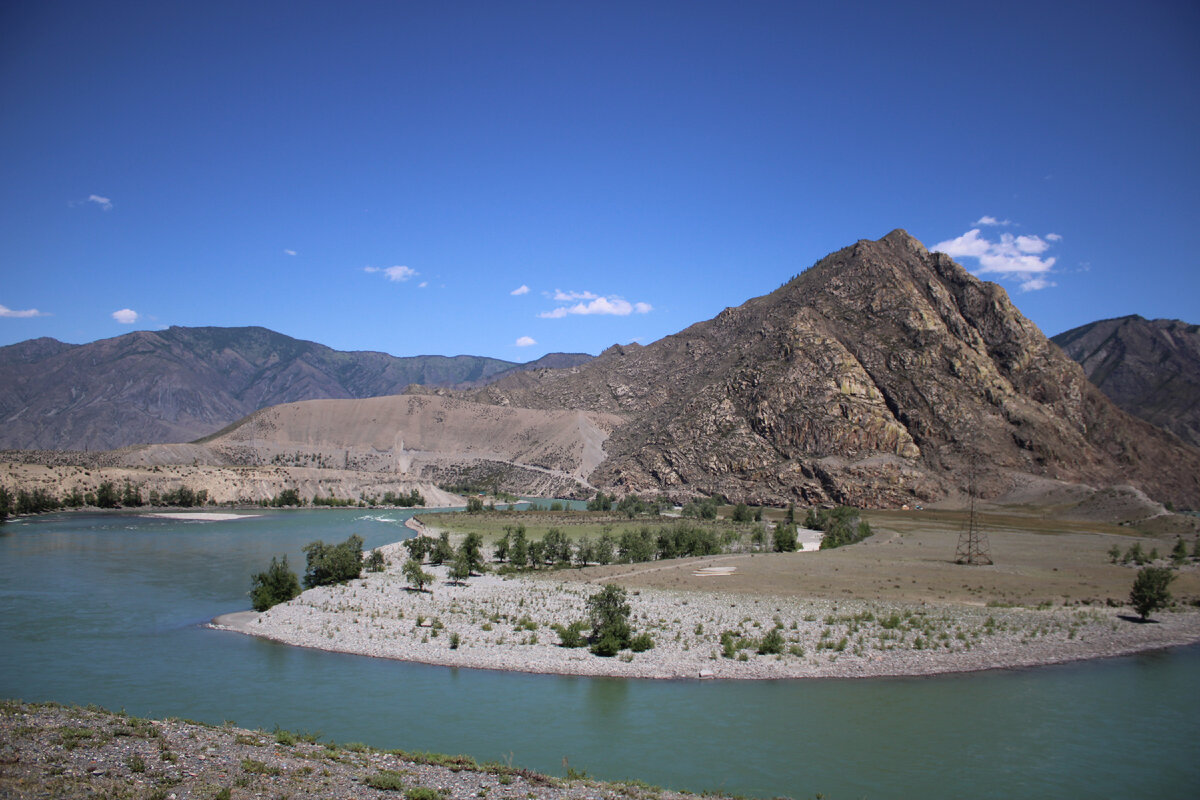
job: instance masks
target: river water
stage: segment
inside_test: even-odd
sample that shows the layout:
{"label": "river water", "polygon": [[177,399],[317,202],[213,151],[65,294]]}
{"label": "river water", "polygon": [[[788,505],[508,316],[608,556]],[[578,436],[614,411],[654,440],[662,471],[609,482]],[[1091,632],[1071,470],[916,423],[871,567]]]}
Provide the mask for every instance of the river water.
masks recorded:
{"label": "river water", "polygon": [[150,717],[178,716],[217,724],[229,719],[244,727],[319,732],[323,738],[383,747],[465,754],[561,775],[565,765],[603,779],[631,779],[691,791],[717,790],[751,796],[858,798],[927,797],[1195,797],[1200,790],[1200,647],[1059,666],[919,679],[741,682],[592,679],[443,668],[295,648],[202,627],[214,615],[247,608],[250,576],[283,552],[301,574],[303,545],[315,539],[336,543],[357,532],[370,547],[408,536],[401,524],[410,512],[346,510],[268,511],[235,521],[190,522],[119,514],[66,514],[11,521],[0,529],[0,697],[96,705]]}

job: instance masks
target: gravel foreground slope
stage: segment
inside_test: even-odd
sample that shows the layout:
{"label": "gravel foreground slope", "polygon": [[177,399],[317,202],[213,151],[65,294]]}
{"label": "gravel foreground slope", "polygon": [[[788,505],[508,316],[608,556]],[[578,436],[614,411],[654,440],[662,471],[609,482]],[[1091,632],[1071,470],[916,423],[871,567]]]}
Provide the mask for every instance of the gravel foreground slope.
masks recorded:
{"label": "gravel foreground slope", "polygon": [[177,720],[147,720],[98,709],[4,701],[0,703],[0,797],[48,800],[86,798],[152,798],[156,800],[237,800],[241,798],[288,798],[446,800],[465,798],[620,798],[674,800],[690,796],[635,783],[603,783],[583,779],[563,780],[500,764],[477,765],[470,757],[376,751],[361,745],[337,745],[303,741],[285,731],[267,732]]}

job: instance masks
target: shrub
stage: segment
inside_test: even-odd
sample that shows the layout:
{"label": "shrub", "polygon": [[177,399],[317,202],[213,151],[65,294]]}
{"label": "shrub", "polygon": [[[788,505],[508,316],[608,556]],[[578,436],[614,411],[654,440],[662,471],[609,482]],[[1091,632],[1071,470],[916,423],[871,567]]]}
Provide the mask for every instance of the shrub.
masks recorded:
{"label": "shrub", "polygon": [[582,647],[587,644],[587,639],[583,634],[589,624],[582,620],[575,620],[565,627],[557,623],[550,626],[558,635],[560,639],[560,646],[567,648],[577,648]]}
{"label": "shrub", "polygon": [[632,637],[629,642],[629,647],[633,652],[638,653],[654,648],[654,642],[649,633],[643,632]]}
{"label": "shrub", "polygon": [[402,777],[402,773],[390,770],[381,770],[377,773],[366,777],[363,781],[363,783],[373,789],[385,791],[402,791],[406,788]]}
{"label": "shrub", "polygon": [[779,654],[783,652],[785,643],[781,628],[778,626],[765,634],[757,649],[758,654],[762,655],[769,654]]}
{"label": "shrub", "polygon": [[615,584],[607,584],[600,591],[588,598],[587,603],[593,628],[590,640],[592,645],[591,650],[596,655],[611,656],[628,646],[631,633],[628,621],[632,610],[626,601],[626,590]]}
{"label": "shrub", "polygon": [[255,574],[252,578],[251,598],[254,610],[262,612],[277,604],[287,602],[300,594],[301,588],[296,575],[288,566],[287,556],[283,555],[282,562],[272,558],[271,564],[266,571]]}
{"label": "shrub", "polygon": [[798,545],[798,539],[796,527],[791,524],[781,523],[776,526],[774,533],[773,546],[775,552],[796,552]]}
{"label": "shrub", "polygon": [[372,551],[366,559],[365,563],[366,571],[375,573],[383,572],[386,566],[386,561],[381,551],[377,549]]}

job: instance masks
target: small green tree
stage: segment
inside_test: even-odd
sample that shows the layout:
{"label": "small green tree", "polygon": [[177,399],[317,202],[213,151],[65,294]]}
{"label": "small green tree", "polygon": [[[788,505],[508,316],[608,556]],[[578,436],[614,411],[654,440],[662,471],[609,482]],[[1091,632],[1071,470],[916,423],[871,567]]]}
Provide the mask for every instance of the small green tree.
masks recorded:
{"label": "small green tree", "polygon": [[426,536],[418,535],[404,541],[404,546],[408,551],[409,557],[415,559],[419,562],[423,562],[426,557],[430,552],[433,546],[433,540]]}
{"label": "small green tree", "polygon": [[468,573],[479,573],[483,571],[482,538],[478,533],[468,533],[460,545],[456,557],[461,556],[467,565]]}
{"label": "small green tree", "polygon": [[4,523],[12,512],[13,503],[11,495],[5,487],[0,486],[0,524]]}
{"label": "small green tree", "polygon": [[355,534],[350,536],[345,542],[335,545],[327,545],[318,539],[302,548],[307,560],[307,567],[304,579],[304,588],[310,588],[341,583],[357,578],[361,575],[363,563],[362,549],[363,538]]}
{"label": "small green tree", "polygon": [[632,632],[629,623],[631,612],[625,589],[615,584],[607,584],[600,591],[588,598],[587,603],[592,630],[589,640],[593,654],[609,657],[628,647]]}
{"label": "small green tree", "polygon": [[1179,536],[1171,552],[1171,560],[1176,565],[1182,565],[1187,559],[1187,549],[1183,539]]}
{"label": "small green tree", "polygon": [[450,541],[448,531],[442,531],[434,544],[430,553],[430,563],[434,565],[441,565],[454,559],[454,548]]}
{"label": "small green tree", "polygon": [[739,502],[733,510],[731,518],[733,522],[739,523],[750,522],[751,520],[751,513],[749,507],[744,502]]}
{"label": "small green tree", "polygon": [[133,485],[131,481],[127,479],[124,484],[124,487],[121,499],[121,505],[125,507],[140,507],[143,503],[139,489]]}
{"label": "small green tree", "polygon": [[273,557],[270,565],[265,572],[256,573],[252,578],[251,598],[254,610],[262,612],[277,604],[289,601],[301,593],[300,583],[296,575],[289,567],[286,554],[281,561]]}
{"label": "small green tree", "polygon": [[498,540],[494,549],[494,555],[496,560],[502,563],[507,559],[509,550],[511,545],[511,539],[513,526],[509,525],[504,527],[504,535]]}
{"label": "small green tree", "polygon": [[96,494],[96,505],[101,508],[105,508],[109,509],[116,508],[119,504],[119,496],[114,485],[111,481],[104,481],[99,484]]}
{"label": "small green tree", "polygon": [[1121,557],[1121,551],[1119,545],[1114,543],[1107,552],[1110,559],[1110,563],[1117,564]]}
{"label": "small green tree", "polygon": [[470,561],[468,555],[464,548],[459,548],[449,568],[448,573],[451,580],[458,584],[463,584],[471,574]]}
{"label": "small green tree", "polygon": [[430,584],[435,580],[435,576],[427,572],[423,571],[421,562],[414,558],[410,558],[401,569],[404,576],[417,592],[423,591],[426,584]]}
{"label": "small green tree", "polygon": [[1172,598],[1168,588],[1176,574],[1169,568],[1148,566],[1139,570],[1130,593],[1130,603],[1143,621],[1155,610],[1166,607]]}
{"label": "small green tree", "polygon": [[794,524],[781,523],[776,526],[773,539],[774,552],[793,552],[797,550],[798,544],[798,536],[796,528]]}
{"label": "small green tree", "polygon": [[380,549],[374,549],[365,560],[365,567],[368,572],[378,573],[383,572],[386,566],[386,560]]}
{"label": "small green tree", "polygon": [[509,558],[511,563],[514,567],[523,568],[528,564],[529,559],[528,544],[526,538],[526,530],[524,524],[519,524],[515,530],[512,544],[509,551]]}

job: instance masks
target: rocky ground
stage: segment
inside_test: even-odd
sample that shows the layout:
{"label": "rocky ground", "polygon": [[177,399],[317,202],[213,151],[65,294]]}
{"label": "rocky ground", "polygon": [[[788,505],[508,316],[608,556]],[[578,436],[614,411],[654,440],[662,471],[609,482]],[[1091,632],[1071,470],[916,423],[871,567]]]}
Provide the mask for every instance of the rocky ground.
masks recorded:
{"label": "rocky ground", "polygon": [[[1129,607],[1036,606],[1032,607],[826,599],[717,591],[735,558],[718,556],[670,562],[661,569],[678,569],[681,563],[713,584],[712,592],[645,587],[628,589],[634,630],[651,634],[655,647],[640,654],[626,651],[613,658],[596,657],[585,648],[564,648],[552,626],[587,619],[587,600],[600,586],[563,573],[522,576],[481,575],[460,584],[449,582],[444,568],[425,567],[438,576],[431,591],[413,591],[400,572],[404,548],[393,544],[385,548],[390,562],[388,569],[342,586],[317,588],[259,615],[251,612],[217,618],[215,625],[299,646],[442,665],[548,673],[649,678],[714,678],[751,679],[917,675],[1035,665],[1121,654],[1200,641],[1200,610],[1184,607],[1156,614],[1153,623],[1137,623]],[[767,633],[777,629],[777,648],[764,647]]]}
{"label": "rocky ground", "polygon": [[641,784],[606,784],[583,779],[563,780],[500,764],[477,764],[469,757],[377,751],[358,744],[317,743],[284,731],[265,732],[176,720],[147,720],[90,707],[86,709],[5,701],[0,702],[0,797],[75,800],[79,798],[143,798],[155,800],[237,800],[241,798],[322,798],[336,800],[403,797],[407,800],[454,800],[464,798],[650,798],[676,800],[684,796]]}

